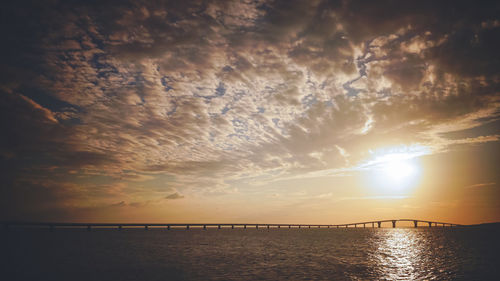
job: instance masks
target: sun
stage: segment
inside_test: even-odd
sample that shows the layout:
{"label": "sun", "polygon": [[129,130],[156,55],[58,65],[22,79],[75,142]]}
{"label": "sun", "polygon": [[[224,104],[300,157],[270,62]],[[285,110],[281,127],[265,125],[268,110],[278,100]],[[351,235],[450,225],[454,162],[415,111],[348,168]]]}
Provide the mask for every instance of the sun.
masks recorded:
{"label": "sun", "polygon": [[417,172],[417,168],[414,163],[407,160],[394,160],[386,162],[381,165],[381,172],[386,176],[388,180],[399,183],[401,183],[412,178],[415,173]]}
{"label": "sun", "polygon": [[392,193],[405,193],[417,184],[420,172],[420,167],[417,160],[410,155],[402,153],[390,154],[384,156],[380,162],[378,162],[374,168],[374,181],[379,190],[382,191]]}
{"label": "sun", "polygon": [[415,151],[408,148],[404,148],[396,149],[394,148],[389,150],[381,150],[373,153],[373,158],[367,162],[364,167],[367,171],[367,184],[376,192],[389,195],[392,194],[400,195],[408,193],[412,188],[418,185],[421,172],[421,167],[418,159],[420,155],[425,155],[421,150]]}

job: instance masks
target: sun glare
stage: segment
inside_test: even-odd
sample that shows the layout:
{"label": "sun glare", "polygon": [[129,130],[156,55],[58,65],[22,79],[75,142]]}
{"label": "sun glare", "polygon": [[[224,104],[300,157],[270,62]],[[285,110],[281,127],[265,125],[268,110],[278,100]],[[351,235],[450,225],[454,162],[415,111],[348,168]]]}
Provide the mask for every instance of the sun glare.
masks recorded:
{"label": "sun glare", "polygon": [[411,187],[417,186],[421,169],[419,164],[418,157],[426,154],[426,151],[424,147],[416,147],[419,149],[413,149],[406,147],[402,148],[393,148],[389,150],[383,150],[373,153],[373,160],[367,162],[365,168],[370,171],[369,185],[375,188],[380,192],[391,194],[395,193],[400,194],[407,193]]}
{"label": "sun glare", "polygon": [[399,160],[394,160],[396,161],[391,161],[383,164],[382,167],[382,171],[388,179],[392,181],[401,182],[411,177],[416,171],[416,167],[411,163],[407,161]]}
{"label": "sun glare", "polygon": [[393,191],[404,192],[416,184],[420,168],[416,160],[411,155],[403,153],[398,153],[396,154],[392,154],[384,155],[381,161],[377,163],[375,167],[374,166],[375,179],[380,189],[388,191]]}

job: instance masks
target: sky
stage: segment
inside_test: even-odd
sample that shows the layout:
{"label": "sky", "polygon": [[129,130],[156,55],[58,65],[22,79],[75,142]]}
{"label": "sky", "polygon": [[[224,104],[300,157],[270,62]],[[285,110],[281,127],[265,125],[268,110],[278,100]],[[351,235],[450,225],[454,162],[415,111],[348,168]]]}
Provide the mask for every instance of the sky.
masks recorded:
{"label": "sky", "polygon": [[344,223],[382,219],[411,218],[467,224],[500,221],[500,1],[268,1],[264,0],[216,1],[49,1],[12,1],[2,4],[0,32],[0,220],[99,222],[155,222]]}

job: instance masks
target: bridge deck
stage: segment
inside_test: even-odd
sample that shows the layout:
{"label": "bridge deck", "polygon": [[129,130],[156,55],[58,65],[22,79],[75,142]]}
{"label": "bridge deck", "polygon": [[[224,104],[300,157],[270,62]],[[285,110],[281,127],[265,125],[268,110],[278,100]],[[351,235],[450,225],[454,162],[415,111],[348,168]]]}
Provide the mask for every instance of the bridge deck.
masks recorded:
{"label": "bridge deck", "polygon": [[116,228],[120,229],[125,228],[132,228],[141,227],[147,229],[151,227],[164,227],[168,229],[182,227],[188,229],[191,227],[200,227],[205,229],[210,227],[225,228],[248,228],[252,227],[257,228],[310,228],[344,228],[361,226],[365,227],[368,225],[374,228],[376,224],[379,229],[383,223],[390,222],[394,228],[397,222],[414,222],[414,227],[418,227],[418,223],[426,225],[429,227],[441,225],[442,227],[447,226],[452,227],[461,225],[453,223],[429,221],[428,220],[406,219],[395,219],[391,220],[380,220],[341,224],[293,224],[243,223],[79,223],[57,222],[2,222],[5,229],[7,229],[12,226],[23,227],[46,227],[52,229],[57,227],[62,228],[85,228],[90,229],[94,227],[105,228]]}

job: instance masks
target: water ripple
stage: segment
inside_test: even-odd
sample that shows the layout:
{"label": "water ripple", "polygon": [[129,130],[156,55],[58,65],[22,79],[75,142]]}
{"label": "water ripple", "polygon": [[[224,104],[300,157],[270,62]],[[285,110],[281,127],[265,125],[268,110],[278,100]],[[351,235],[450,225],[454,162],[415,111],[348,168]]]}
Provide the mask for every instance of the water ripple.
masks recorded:
{"label": "water ripple", "polygon": [[495,271],[499,263],[498,253],[500,249],[497,237],[499,233],[477,229],[304,229],[258,230],[252,229],[194,230],[124,230],[120,232],[111,230],[98,230],[91,232],[71,230],[62,230],[51,233],[40,231],[15,231],[1,234],[3,252],[0,270],[7,276],[15,276],[14,280],[34,280],[42,276],[51,276],[51,280],[497,280]]}

